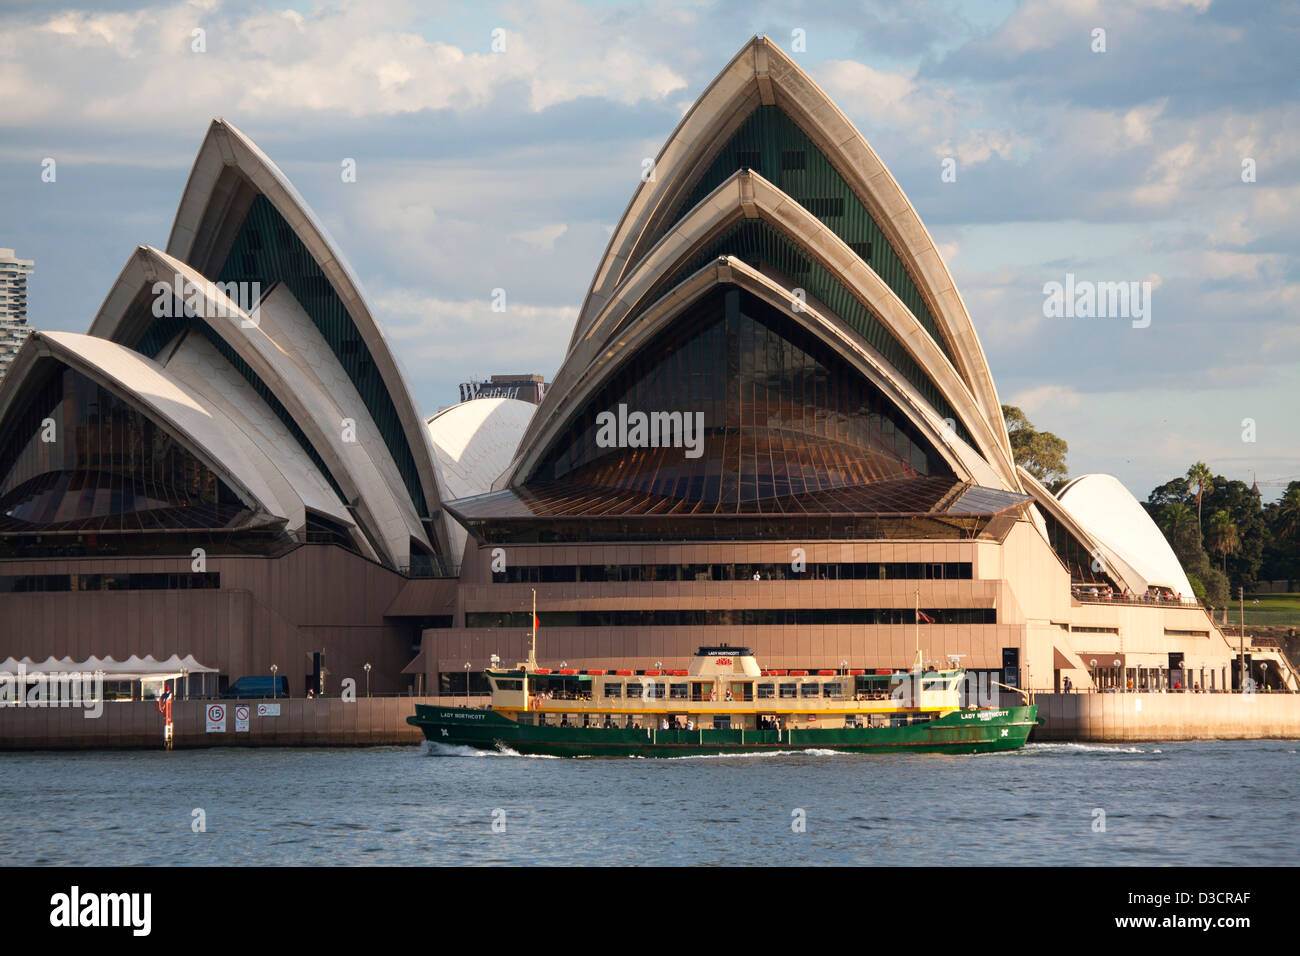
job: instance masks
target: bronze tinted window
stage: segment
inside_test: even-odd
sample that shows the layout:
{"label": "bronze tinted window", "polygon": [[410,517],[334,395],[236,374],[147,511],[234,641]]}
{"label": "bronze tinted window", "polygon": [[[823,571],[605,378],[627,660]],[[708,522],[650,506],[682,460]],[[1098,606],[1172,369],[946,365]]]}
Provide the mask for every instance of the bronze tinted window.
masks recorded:
{"label": "bronze tinted window", "polygon": [[[830,347],[782,311],[740,289],[723,287],[704,297],[624,363],[575,417],[549,450],[527,484],[539,491],[558,481],[583,493],[602,489],[657,495],[688,501],[715,503],[721,510],[770,499],[818,493],[905,478],[953,476],[936,451],[878,388]],[[664,429],[635,432],[633,414],[679,413],[684,432]],[[692,435],[688,422],[702,430]]]}
{"label": "bronze tinted window", "polygon": [[[235,493],[209,468],[160,425],[107,390],[70,368],[52,369],[21,410],[9,418],[0,434],[0,527],[9,530],[65,529],[146,531],[162,528],[222,528],[247,509]],[[46,440],[47,428],[54,428],[54,441]]]}

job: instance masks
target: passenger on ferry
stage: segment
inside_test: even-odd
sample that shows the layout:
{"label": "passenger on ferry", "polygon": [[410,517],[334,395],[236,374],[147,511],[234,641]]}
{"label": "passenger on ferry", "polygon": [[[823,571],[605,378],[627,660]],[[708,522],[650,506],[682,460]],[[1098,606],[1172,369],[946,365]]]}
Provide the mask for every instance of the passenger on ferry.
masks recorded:
{"label": "passenger on ferry", "polygon": [[687,718],[686,729],[689,731],[694,731],[695,727],[693,719]]}

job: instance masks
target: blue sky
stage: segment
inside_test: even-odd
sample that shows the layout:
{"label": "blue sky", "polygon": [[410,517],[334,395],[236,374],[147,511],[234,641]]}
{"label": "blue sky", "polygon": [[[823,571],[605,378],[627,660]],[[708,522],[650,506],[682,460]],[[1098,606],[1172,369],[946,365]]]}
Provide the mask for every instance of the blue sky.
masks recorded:
{"label": "blue sky", "polygon": [[[1112,472],[1140,497],[1199,458],[1243,481],[1300,477],[1300,134],[1297,123],[1300,10],[1296,4],[1182,0],[857,4],[654,2],[416,3],[393,0],[102,2],[63,7],[41,0],[7,0],[0,12],[0,244],[38,261],[29,300],[36,327],[84,331],[135,245],[163,245],[208,120],[221,115],[244,130],[284,169],[348,257],[403,364],[417,401],[428,413],[455,400],[458,381],[495,372],[555,372],[596,263],[637,182],[642,159],[654,155],[689,105],[750,35],[765,32],[794,56],[855,123],[903,186],[948,262],[984,345],[1001,398],[1069,441],[1071,473]],[[1137,329],[1127,318],[1045,318],[1043,285],[1069,274],[1096,281],[1152,282],[1151,326]],[[507,289],[507,313],[490,311],[491,289]],[[56,182],[41,182],[41,161],[56,159]],[[356,160],[357,182],[341,182],[343,159]],[[191,51],[194,29],[205,30],[206,52]],[[940,179],[946,158],[956,160],[956,182]],[[494,29],[504,30],[506,51],[491,51]],[[1254,160],[1255,182],[1242,182],[1244,159]],[[1106,52],[1093,52],[1096,29],[1105,30]],[[1243,441],[1243,420],[1254,420],[1255,441]],[[807,48],[792,50],[794,31],[803,30]]]}

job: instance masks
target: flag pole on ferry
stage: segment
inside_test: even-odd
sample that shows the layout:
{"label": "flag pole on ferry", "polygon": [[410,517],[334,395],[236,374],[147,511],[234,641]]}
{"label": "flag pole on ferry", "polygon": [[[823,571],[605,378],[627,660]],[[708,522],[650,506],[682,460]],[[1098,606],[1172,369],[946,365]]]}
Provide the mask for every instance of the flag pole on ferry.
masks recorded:
{"label": "flag pole on ferry", "polygon": [[537,664],[535,655],[536,649],[536,641],[538,622],[536,604],[536,589],[530,589],[532,592],[533,603],[532,614],[532,635],[529,659],[529,666],[531,670],[536,670]]}
{"label": "flag pole on ferry", "polygon": [[923,670],[923,664],[921,652],[919,626],[921,618],[919,607],[919,585],[915,590],[915,637],[916,647],[914,669],[918,674]]}

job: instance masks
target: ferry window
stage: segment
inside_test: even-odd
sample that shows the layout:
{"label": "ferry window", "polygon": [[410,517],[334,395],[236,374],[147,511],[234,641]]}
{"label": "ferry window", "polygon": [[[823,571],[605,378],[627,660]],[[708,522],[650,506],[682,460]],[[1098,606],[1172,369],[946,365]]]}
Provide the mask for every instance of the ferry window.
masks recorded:
{"label": "ferry window", "polygon": [[671,699],[687,699],[688,695],[688,685],[685,683],[674,683],[669,686],[669,695]]}
{"label": "ferry window", "polygon": [[501,691],[515,691],[522,690],[523,683],[521,679],[499,679],[496,681],[497,689]]}
{"label": "ferry window", "polygon": [[795,683],[786,683],[782,682],[780,686],[780,698],[785,699],[797,697],[797,691],[798,685]]}
{"label": "ferry window", "polygon": [[648,700],[659,700],[666,698],[666,685],[663,683],[649,683],[644,686],[644,698]]}
{"label": "ferry window", "polygon": [[611,698],[620,698],[622,695],[622,685],[619,683],[604,683],[604,696]]}
{"label": "ferry window", "polygon": [[757,686],[757,695],[759,699],[773,698],[775,695],[775,683],[759,683]]}
{"label": "ferry window", "polygon": [[800,696],[806,698],[814,698],[819,696],[819,686],[817,682],[806,682],[801,685],[801,692]]}
{"label": "ferry window", "polygon": [[922,688],[927,691],[942,690],[946,689],[947,683],[945,680],[925,680]]}
{"label": "ferry window", "polygon": [[842,697],[842,684],[838,682],[823,684],[823,696],[829,698],[838,698]]}
{"label": "ferry window", "polygon": [[629,682],[627,686],[627,698],[632,699],[642,699],[642,684]]}
{"label": "ferry window", "polygon": [[730,715],[716,715],[713,719],[713,723],[714,729],[725,730],[729,730],[731,726],[731,719]]}

